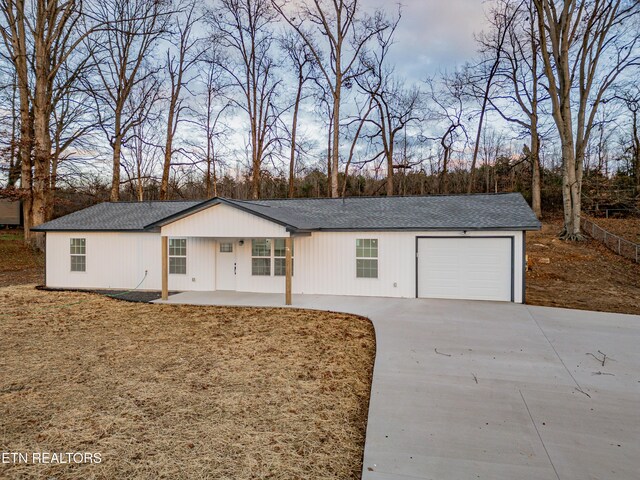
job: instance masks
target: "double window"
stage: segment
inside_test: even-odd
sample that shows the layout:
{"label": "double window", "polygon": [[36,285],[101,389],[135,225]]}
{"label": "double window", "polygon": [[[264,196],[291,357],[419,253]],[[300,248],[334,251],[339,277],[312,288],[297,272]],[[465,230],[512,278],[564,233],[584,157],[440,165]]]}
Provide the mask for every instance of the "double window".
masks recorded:
{"label": "double window", "polygon": [[356,239],[356,278],[378,278],[378,239]]}
{"label": "double window", "polygon": [[169,238],[169,274],[187,274],[187,240],[183,238]]}
{"label": "double window", "polygon": [[273,262],[274,276],[286,276],[286,243],[285,239],[280,238],[272,240],[270,239],[252,239],[252,276],[271,276],[271,266]]}
{"label": "double window", "polygon": [[71,272],[86,272],[86,238],[70,238],[70,266]]}

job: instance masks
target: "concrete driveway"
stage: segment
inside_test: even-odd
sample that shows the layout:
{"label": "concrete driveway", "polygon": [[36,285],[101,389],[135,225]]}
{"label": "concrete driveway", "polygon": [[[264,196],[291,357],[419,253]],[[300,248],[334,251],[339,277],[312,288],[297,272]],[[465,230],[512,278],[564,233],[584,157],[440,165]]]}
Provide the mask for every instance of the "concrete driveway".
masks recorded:
{"label": "concrete driveway", "polygon": [[[377,349],[365,449],[363,480],[418,479],[503,479],[508,480],[541,479],[579,480],[594,479],[640,479],[640,316],[609,314],[485,302],[315,296],[294,296],[294,306],[359,314],[371,319],[376,329]],[[168,303],[282,306],[282,295],[192,292],[171,296]]]}

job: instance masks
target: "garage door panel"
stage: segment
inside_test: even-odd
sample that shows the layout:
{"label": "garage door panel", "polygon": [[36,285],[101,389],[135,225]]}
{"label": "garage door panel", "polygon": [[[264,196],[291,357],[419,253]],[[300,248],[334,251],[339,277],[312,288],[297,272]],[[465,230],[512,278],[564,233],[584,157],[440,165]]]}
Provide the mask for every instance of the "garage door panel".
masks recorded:
{"label": "garage door panel", "polygon": [[512,295],[512,241],[510,237],[493,238],[471,237],[462,238],[419,238],[418,243],[418,297],[435,298],[483,300],[511,301]]}

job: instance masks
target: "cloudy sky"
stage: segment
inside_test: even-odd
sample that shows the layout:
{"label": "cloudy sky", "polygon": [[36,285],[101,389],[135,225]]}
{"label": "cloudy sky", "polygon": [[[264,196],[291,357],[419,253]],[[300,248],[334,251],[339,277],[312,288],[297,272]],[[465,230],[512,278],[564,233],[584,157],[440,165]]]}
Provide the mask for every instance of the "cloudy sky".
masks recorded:
{"label": "cloudy sky", "polygon": [[[422,80],[428,74],[434,75],[439,71],[452,68],[472,58],[476,50],[474,34],[480,32],[485,26],[484,9],[486,3],[482,0],[402,0],[402,19],[396,34],[396,42],[393,49],[393,58],[398,73],[416,80]],[[393,0],[362,0],[365,8],[381,8],[388,12],[392,11]]]}

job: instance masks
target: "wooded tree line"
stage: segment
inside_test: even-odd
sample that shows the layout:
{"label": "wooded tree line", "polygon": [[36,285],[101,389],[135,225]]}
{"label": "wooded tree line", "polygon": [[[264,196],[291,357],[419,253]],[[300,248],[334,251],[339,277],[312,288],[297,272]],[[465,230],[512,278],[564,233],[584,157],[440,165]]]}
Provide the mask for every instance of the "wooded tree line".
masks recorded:
{"label": "wooded tree line", "polygon": [[395,195],[523,191],[538,216],[543,208],[561,203],[565,221],[562,238],[580,239],[580,217],[583,199],[601,195],[603,190],[627,191],[629,200],[640,197],[640,139],[638,134],[640,2],[633,0],[495,0],[487,4],[488,27],[477,35],[478,57],[456,69],[414,81],[399,75],[393,62],[394,37],[402,25],[402,9],[369,10],[363,0],[211,0],[207,2],[158,0],[0,0],[1,57],[0,62],[0,158],[2,195],[22,199],[26,240],[41,245],[41,239],[29,230],[63,210],[71,192],[80,192],[92,201],[227,197],[253,198],[290,196]]}

